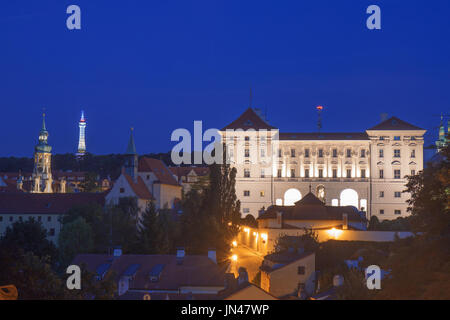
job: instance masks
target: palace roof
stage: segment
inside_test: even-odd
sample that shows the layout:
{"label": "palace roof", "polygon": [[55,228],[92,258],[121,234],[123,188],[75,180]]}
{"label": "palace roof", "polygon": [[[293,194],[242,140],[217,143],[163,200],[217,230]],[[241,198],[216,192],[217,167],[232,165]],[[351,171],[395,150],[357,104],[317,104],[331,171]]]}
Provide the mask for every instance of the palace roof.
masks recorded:
{"label": "palace roof", "polygon": [[264,129],[268,130],[277,129],[270,125],[264,120],[262,118],[253,108],[249,108],[235,120],[228,125],[221,129],[224,131],[230,129],[234,130],[239,129],[245,130],[252,129],[259,130]]}
{"label": "palace roof", "polygon": [[367,130],[425,130],[421,128],[411,124],[396,117],[392,117],[388,119],[369,129]]}
{"label": "palace roof", "polygon": [[339,132],[331,133],[327,132],[305,133],[283,133],[279,132],[279,140],[369,140],[367,133],[353,132],[349,133]]}

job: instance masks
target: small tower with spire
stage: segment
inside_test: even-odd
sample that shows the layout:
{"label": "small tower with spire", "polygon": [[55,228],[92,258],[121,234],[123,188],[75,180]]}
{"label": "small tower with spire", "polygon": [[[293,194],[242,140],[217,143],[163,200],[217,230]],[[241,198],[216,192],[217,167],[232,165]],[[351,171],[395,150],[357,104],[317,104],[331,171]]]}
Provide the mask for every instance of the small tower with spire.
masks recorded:
{"label": "small tower with spire", "polygon": [[[437,141],[435,142],[436,146],[436,151],[439,152],[446,146],[448,142],[447,139],[444,124],[444,117],[441,113],[441,119],[439,129],[439,137]],[[450,119],[448,122],[448,132],[450,132]]]}
{"label": "small tower with spire", "polygon": [[84,156],[86,152],[86,145],[85,136],[86,122],[84,114],[84,112],[82,109],[81,113],[81,117],[79,123],[79,136],[78,149],[77,156],[80,157]]}
{"label": "small tower with spire", "polygon": [[45,113],[43,113],[43,118],[42,127],[39,134],[39,143],[35,146],[34,161],[34,167],[32,176],[33,182],[33,186],[32,193],[52,193],[52,185],[51,158],[51,153],[52,147],[48,145],[47,141],[48,139],[48,131],[46,130],[45,117]]}
{"label": "small tower with spire", "polygon": [[134,130],[135,129],[131,128],[130,133],[130,137],[127,149],[125,155],[125,163],[124,170],[125,168],[125,173],[132,177],[135,182],[137,181],[138,169],[138,153],[137,155],[134,139],[134,133],[133,135]]}

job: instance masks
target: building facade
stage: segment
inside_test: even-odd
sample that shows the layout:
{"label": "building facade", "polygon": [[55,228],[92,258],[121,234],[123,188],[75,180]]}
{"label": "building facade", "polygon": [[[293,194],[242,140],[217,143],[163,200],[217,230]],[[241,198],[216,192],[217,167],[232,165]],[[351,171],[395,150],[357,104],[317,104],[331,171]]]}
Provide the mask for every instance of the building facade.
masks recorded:
{"label": "building facade", "polygon": [[237,169],[236,192],[241,204],[241,212],[243,216],[250,214],[257,217],[262,210],[272,205],[293,205],[311,190],[328,205],[337,206],[351,205],[362,211],[367,211],[367,218],[374,215],[383,220],[407,215],[407,204],[408,194],[403,193],[407,181],[406,176],[415,174],[423,169],[423,135],[427,131],[394,117],[386,120],[364,132],[342,133],[283,133],[268,123],[258,109],[249,108],[237,119],[225,127],[220,132],[227,151],[227,160]]}

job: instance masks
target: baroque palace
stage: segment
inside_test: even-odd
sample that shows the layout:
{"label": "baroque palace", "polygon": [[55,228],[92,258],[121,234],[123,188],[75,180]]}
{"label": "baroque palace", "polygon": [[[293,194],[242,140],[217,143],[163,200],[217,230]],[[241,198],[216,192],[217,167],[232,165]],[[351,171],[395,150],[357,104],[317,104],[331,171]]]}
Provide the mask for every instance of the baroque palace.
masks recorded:
{"label": "baroque palace", "polygon": [[271,205],[292,206],[310,191],[327,205],[334,206],[355,206],[358,210],[366,212],[368,220],[373,214],[381,220],[390,219],[408,215],[406,201],[410,196],[404,192],[408,175],[414,175],[423,169],[423,147],[425,130],[395,117],[387,119],[363,132],[343,133],[303,132],[285,133],[268,123],[259,109],[248,108],[241,116],[219,131],[227,148],[228,161],[237,169],[236,192],[241,204],[241,212],[243,216],[250,214],[256,217]]}

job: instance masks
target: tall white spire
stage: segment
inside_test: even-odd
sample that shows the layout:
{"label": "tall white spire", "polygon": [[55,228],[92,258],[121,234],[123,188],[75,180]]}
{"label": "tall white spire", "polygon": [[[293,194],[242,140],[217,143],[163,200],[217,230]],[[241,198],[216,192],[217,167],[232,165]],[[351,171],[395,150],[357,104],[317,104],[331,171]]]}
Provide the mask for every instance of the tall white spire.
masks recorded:
{"label": "tall white spire", "polygon": [[84,111],[81,111],[81,117],[79,123],[79,137],[78,150],[77,155],[79,156],[83,156],[86,152],[85,130],[86,126],[86,119],[85,121]]}

